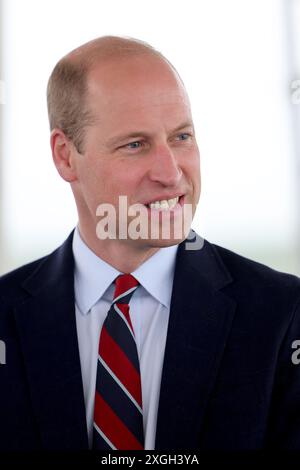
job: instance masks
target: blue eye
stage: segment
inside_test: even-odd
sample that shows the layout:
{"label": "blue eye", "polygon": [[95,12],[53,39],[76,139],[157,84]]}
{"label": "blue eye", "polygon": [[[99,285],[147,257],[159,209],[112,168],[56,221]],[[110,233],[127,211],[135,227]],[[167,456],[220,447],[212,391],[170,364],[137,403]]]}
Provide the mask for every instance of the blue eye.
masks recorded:
{"label": "blue eye", "polygon": [[187,140],[190,136],[191,138],[190,134],[186,133],[182,133],[178,135],[179,140]]}
{"label": "blue eye", "polygon": [[137,149],[141,147],[141,142],[139,141],[133,141],[135,142],[131,142],[125,145],[125,147],[132,149]]}

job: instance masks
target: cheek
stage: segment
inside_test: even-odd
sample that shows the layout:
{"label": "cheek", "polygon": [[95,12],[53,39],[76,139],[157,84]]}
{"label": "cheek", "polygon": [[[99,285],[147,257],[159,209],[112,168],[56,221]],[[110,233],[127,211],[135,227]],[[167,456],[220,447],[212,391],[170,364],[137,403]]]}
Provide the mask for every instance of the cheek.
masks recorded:
{"label": "cheek", "polygon": [[196,181],[200,178],[200,156],[198,151],[195,151],[187,155],[186,154],[182,164],[182,167],[188,175],[191,180]]}
{"label": "cheek", "polygon": [[195,179],[196,177],[199,183],[199,187],[201,184],[201,176],[200,161],[200,157],[199,154],[195,162],[194,167],[195,175]]}
{"label": "cheek", "polygon": [[191,182],[193,186],[194,190],[194,198],[198,201],[200,196],[201,188],[201,182],[200,161],[200,156],[199,151],[196,151],[186,160],[185,171],[188,178]]}
{"label": "cheek", "polygon": [[79,177],[79,183],[80,187],[85,199],[89,205],[93,207],[93,211],[98,204],[107,199],[106,194],[109,190],[109,172],[107,167],[101,163],[97,161],[86,158],[82,163],[80,168]]}
{"label": "cheek", "polygon": [[128,196],[129,200],[133,199],[145,172],[144,165],[137,161],[121,159],[115,160],[113,158],[109,159],[100,155],[98,158],[87,158],[82,164],[80,168],[80,180],[81,188],[86,200],[89,200],[89,204],[96,208],[101,202],[117,204],[120,196]]}
{"label": "cheek", "polygon": [[108,175],[108,179],[110,183],[110,192],[114,193],[118,196],[121,195],[129,197],[134,194],[143,180],[144,175],[147,173],[141,161],[132,161],[121,161],[118,165],[111,169]]}

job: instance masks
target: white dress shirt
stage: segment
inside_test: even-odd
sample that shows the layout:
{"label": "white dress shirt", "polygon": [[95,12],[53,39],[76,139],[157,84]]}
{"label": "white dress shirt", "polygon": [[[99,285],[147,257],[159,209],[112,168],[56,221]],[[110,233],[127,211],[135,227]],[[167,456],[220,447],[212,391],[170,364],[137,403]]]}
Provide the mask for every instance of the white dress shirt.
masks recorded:
{"label": "white dress shirt", "polygon": [[[143,407],[143,419],[146,450],[154,450],[161,379],[169,316],[176,256],[178,245],[161,249],[135,270],[132,274],[141,284],[135,292],[130,302],[130,315],[135,334],[140,365]],[[113,281],[121,273],[96,255],[83,241],[77,227],[74,232],[73,243],[73,251],[75,263],[74,281],[76,321],[86,412],[88,434],[90,448],[92,443],[94,403],[99,339],[101,329],[113,299],[114,289]]]}

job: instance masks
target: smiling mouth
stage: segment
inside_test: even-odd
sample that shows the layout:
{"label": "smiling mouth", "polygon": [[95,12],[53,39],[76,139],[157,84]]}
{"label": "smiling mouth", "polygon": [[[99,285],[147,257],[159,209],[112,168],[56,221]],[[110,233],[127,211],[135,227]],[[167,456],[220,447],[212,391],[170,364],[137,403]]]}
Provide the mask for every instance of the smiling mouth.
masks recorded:
{"label": "smiling mouth", "polygon": [[181,206],[183,201],[184,196],[182,195],[183,196],[178,196],[170,199],[166,199],[154,201],[145,205],[146,207],[150,209],[166,211],[174,209],[178,204],[178,202]]}

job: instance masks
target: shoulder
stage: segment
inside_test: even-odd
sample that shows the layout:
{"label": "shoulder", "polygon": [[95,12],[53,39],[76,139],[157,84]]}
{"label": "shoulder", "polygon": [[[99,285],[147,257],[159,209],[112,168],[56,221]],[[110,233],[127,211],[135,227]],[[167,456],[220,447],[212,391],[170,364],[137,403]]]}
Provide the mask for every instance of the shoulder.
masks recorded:
{"label": "shoulder", "polygon": [[35,293],[40,289],[50,287],[54,288],[60,280],[66,278],[73,270],[73,254],[72,250],[73,230],[61,246],[55,249],[50,253],[38,259],[28,263],[12,271],[0,276],[0,311],[8,305],[15,305],[26,299],[31,293]]}
{"label": "shoulder", "polygon": [[[263,310],[269,317],[276,314],[290,317],[295,310],[299,310],[300,298],[300,278],[294,275],[277,271],[261,263],[252,260],[235,252],[203,239],[198,234],[194,232],[195,245],[197,249],[191,248],[182,243],[178,252],[178,271],[187,273],[186,268],[191,268],[195,279],[199,279],[203,286],[212,292],[221,291],[235,301],[242,311],[255,316],[260,315]],[[181,281],[185,283],[185,277],[181,276]]]}
{"label": "shoulder", "polygon": [[215,254],[216,256],[220,258],[229,271],[236,282],[245,282],[249,283],[251,282],[260,283],[266,287],[278,287],[278,285],[287,286],[298,288],[300,287],[300,279],[298,276],[276,270],[266,265],[243,256],[225,248],[211,243],[205,242],[209,244],[210,248]]}
{"label": "shoulder", "polygon": [[15,329],[15,325],[14,312],[17,307],[27,301],[30,295],[23,287],[23,283],[33,274],[44,261],[46,256],[35,261],[26,264],[0,277],[0,339],[6,338],[5,339],[6,344],[9,337],[15,337],[16,334]]}
{"label": "shoulder", "polygon": [[0,297],[1,309],[6,306],[20,302],[23,299],[27,297],[26,292],[22,286],[24,281],[29,277],[44,263],[48,256],[43,257],[28,263],[1,276],[0,277]]}
{"label": "shoulder", "polygon": [[227,291],[233,296],[249,306],[255,306],[256,309],[266,308],[273,309],[273,312],[278,311],[285,311],[288,309],[291,313],[298,309],[300,304],[300,279],[298,276],[278,271],[258,262],[254,261],[225,248],[209,243],[209,248],[219,260],[230,274],[232,281],[227,287]]}
{"label": "shoulder", "polygon": [[278,271],[267,266],[261,263],[248,258],[228,249],[213,243],[203,238],[194,231],[190,237],[193,241],[192,244],[184,242],[180,244],[178,252],[177,261],[181,269],[187,265],[192,267],[208,284],[217,289],[224,286],[232,285],[242,289],[244,288],[259,287],[266,289],[284,289],[286,288],[298,290],[300,286],[300,278],[295,275]]}

